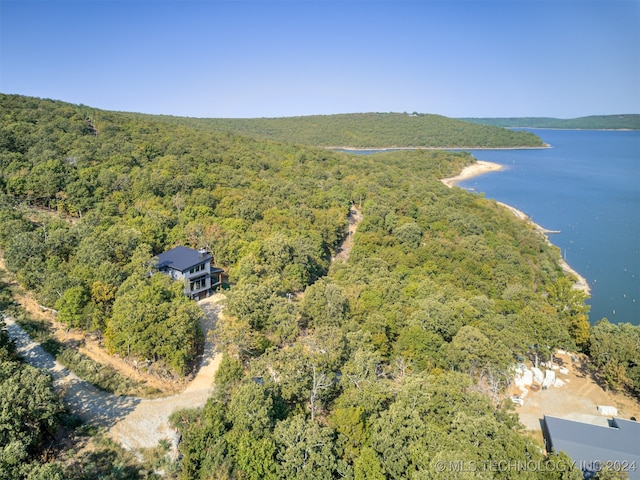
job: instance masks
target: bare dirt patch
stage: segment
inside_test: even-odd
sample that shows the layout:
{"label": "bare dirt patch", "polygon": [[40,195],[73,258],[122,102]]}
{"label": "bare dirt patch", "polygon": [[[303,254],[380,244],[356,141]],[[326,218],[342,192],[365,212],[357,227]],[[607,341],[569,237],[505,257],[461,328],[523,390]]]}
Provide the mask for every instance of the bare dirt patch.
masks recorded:
{"label": "bare dirt patch", "polygon": [[557,354],[556,356],[568,370],[568,374],[563,374],[556,370],[557,378],[563,381],[564,385],[560,387],[552,386],[545,390],[534,391],[530,390],[524,399],[524,406],[516,406],[516,411],[519,415],[521,423],[538,438],[542,440],[541,429],[541,421],[545,415],[558,417],[588,423],[607,426],[607,421],[610,417],[599,415],[597,406],[615,406],[618,411],[618,417],[627,419],[631,417],[640,418],[640,404],[638,400],[624,394],[607,391],[594,379],[587,366],[588,358],[580,354],[574,362],[569,354]]}

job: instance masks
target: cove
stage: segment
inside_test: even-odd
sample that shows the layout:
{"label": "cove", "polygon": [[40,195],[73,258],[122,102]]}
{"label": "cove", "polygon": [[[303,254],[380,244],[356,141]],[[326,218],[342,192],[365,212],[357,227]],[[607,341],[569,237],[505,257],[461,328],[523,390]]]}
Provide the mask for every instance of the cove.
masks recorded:
{"label": "cove", "polygon": [[549,235],[550,241],[561,249],[564,258],[576,271],[586,278],[591,288],[590,321],[594,323],[604,317],[615,323],[622,322],[640,324],[640,131],[563,130],[525,129],[536,134],[553,147],[548,149],[522,150],[467,150],[478,159],[497,163],[505,166],[503,170],[482,175],[459,183],[460,187],[484,193],[486,197],[506,203],[526,213],[533,221],[550,230],[557,230],[561,233]]}

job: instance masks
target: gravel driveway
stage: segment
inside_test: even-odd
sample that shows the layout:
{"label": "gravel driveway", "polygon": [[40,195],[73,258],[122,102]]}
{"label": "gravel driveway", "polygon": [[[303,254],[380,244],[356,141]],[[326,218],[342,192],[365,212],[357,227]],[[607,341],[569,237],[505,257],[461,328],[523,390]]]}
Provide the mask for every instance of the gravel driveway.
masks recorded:
{"label": "gravel driveway", "polygon": [[217,303],[224,298],[218,294],[199,302],[206,314],[202,324],[206,337],[202,362],[194,379],[182,393],[168,397],[152,399],[119,396],[99,390],[92,385],[80,379],[73,373],[59,363],[37,343],[33,341],[12,318],[6,316],[5,321],[8,333],[15,342],[18,354],[31,365],[47,371],[52,375],[56,389],[62,394],[65,403],[73,413],[87,423],[105,428],[110,438],[130,450],[156,447],[160,439],[168,439],[176,448],[178,440],[177,432],[168,425],[168,417],[178,409],[203,407],[211,393],[214,376],[221,359],[221,354],[215,354],[215,346],[210,335],[222,307]]}

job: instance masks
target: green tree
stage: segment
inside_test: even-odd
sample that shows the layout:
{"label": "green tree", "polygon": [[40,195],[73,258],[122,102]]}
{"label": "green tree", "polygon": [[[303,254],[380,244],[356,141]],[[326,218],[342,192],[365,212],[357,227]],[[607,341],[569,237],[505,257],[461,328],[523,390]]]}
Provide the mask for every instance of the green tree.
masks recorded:
{"label": "green tree", "polygon": [[605,318],[593,325],[589,345],[589,352],[594,365],[603,377],[608,387],[614,390],[621,390],[628,388],[635,396],[640,396],[640,327],[628,323],[612,324]]}
{"label": "green tree", "polygon": [[422,236],[422,231],[420,227],[417,223],[413,222],[408,222],[410,223],[405,223],[395,228],[393,232],[395,237],[405,246],[409,249],[414,249],[419,247]]}
{"label": "green tree", "polygon": [[227,314],[235,316],[249,323],[251,327],[257,330],[261,330],[267,321],[269,314],[272,292],[268,285],[264,284],[254,284],[248,283],[237,287],[227,294]]}
{"label": "green tree", "polygon": [[249,382],[238,387],[228,405],[227,414],[229,421],[233,424],[233,428],[238,430],[252,433],[255,437],[260,437],[273,428],[274,421],[273,400],[269,391],[263,386],[253,382]]}
{"label": "green tree", "polygon": [[302,479],[333,478],[336,474],[338,464],[333,448],[334,434],[331,429],[319,426],[316,422],[312,422],[299,415],[296,415],[280,422],[275,426],[274,435],[277,447],[276,457],[278,461],[278,471],[280,478],[285,479],[291,478]]}
{"label": "green tree", "polygon": [[35,368],[12,361],[1,361],[0,366],[0,478],[14,479],[23,464],[27,463],[33,453],[38,451],[44,438],[53,435],[64,408],[61,400],[54,391],[51,378]]}
{"label": "green tree", "polygon": [[151,278],[131,276],[120,288],[113,306],[113,314],[107,325],[105,334],[106,346],[112,352],[127,356],[133,356],[154,361],[162,360],[175,371],[182,375],[186,374],[192,366],[199,347],[202,341],[202,335],[199,325],[199,319],[202,314],[200,308],[183,294],[183,286],[178,282],[172,282],[170,278],[161,274],[154,274]]}
{"label": "green tree", "polygon": [[560,277],[557,281],[548,287],[548,297],[549,303],[557,309],[560,319],[567,323],[568,332],[579,347],[586,348],[589,340],[590,331],[588,319],[589,306],[585,302],[587,296],[583,291],[575,289],[571,280],[566,277]]}
{"label": "green tree", "polygon": [[86,289],[82,286],[75,286],[66,290],[60,299],[56,302],[55,307],[58,312],[58,318],[61,322],[66,324],[70,327],[77,328],[84,328],[88,327],[86,307],[88,303],[89,299]]}
{"label": "green tree", "polygon": [[439,350],[443,343],[442,338],[436,334],[425,330],[417,325],[410,325],[401,329],[395,343],[395,350],[396,354],[401,356],[405,362],[413,368],[419,371],[431,368],[435,366],[435,360],[438,356]]}
{"label": "green tree", "polygon": [[513,358],[509,351],[502,342],[489,340],[478,328],[471,326],[463,326],[453,339],[451,343],[446,346],[445,361],[447,365],[453,367],[462,372],[469,373],[476,373],[486,368],[493,367],[506,370],[513,362]]}
{"label": "green tree", "polygon": [[360,455],[354,460],[354,476],[355,480],[384,480],[387,478],[384,473],[379,457],[373,449],[369,447],[365,447],[361,451]]}
{"label": "green tree", "polygon": [[302,314],[304,319],[312,326],[336,326],[341,324],[347,315],[348,309],[348,302],[341,289],[338,285],[322,279],[311,286],[305,291],[302,307]]}
{"label": "green tree", "polygon": [[216,472],[223,479],[225,473],[229,474],[231,467],[227,459],[228,449],[226,438],[227,425],[225,417],[225,408],[222,403],[210,397],[203,410],[180,410],[173,413],[170,418],[171,424],[178,429],[181,435],[181,441],[178,448],[182,457],[180,464],[180,478],[186,480],[210,478],[211,473]]}
{"label": "green tree", "polygon": [[19,233],[11,237],[4,252],[4,257],[7,269],[11,272],[18,274],[20,281],[24,283],[27,288],[37,288],[40,283],[40,279],[44,271],[44,265],[46,249],[44,242],[44,233],[42,229],[35,231],[30,231]]}
{"label": "green tree", "polygon": [[260,437],[256,437],[248,432],[239,432],[235,431],[230,433],[230,448],[234,450],[232,454],[238,471],[239,477],[257,480],[269,480],[279,478],[277,474],[277,466],[274,459],[276,452],[276,447],[270,435]]}

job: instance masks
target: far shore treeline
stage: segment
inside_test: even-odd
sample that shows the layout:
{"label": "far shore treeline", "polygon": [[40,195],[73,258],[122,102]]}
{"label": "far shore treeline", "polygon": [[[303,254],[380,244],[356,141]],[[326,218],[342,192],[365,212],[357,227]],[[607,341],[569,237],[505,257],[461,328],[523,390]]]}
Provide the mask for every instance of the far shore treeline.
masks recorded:
{"label": "far shore treeline", "polygon": [[229,119],[199,119],[182,117],[160,116],[144,117],[197,128],[241,134],[259,138],[324,147],[378,148],[408,147],[425,148],[489,148],[544,147],[544,142],[534,134],[527,132],[515,132],[493,126],[474,124],[434,114],[402,113],[359,113],[353,114],[319,115],[275,118]]}
{"label": "far shore treeline", "polygon": [[[559,267],[560,251],[494,201],[439,182],[475,161],[469,153],[432,150],[399,151],[360,156],[294,143],[318,129],[309,143],[367,147],[375,136],[385,146],[413,146],[417,143],[467,147],[488,141],[483,132],[494,132],[492,147],[535,146],[542,142],[533,135],[428,116],[385,114],[341,117],[333,133],[330,121],[307,126],[307,120],[287,120],[292,139],[277,141],[201,121],[112,112],[62,102],[0,94],[0,249],[10,276],[31,292],[42,306],[56,309],[60,322],[103,340],[108,352],[175,378],[190,374],[202,349],[203,333],[198,326],[200,311],[165,275],[150,275],[151,257],[176,245],[206,248],[227,274],[226,308],[213,333],[223,357],[212,396],[203,409],[178,411],[171,420],[181,435],[179,459],[164,469],[171,478],[196,479],[434,478],[437,462],[557,462],[567,457],[544,454],[539,441],[525,434],[506,394],[515,362],[549,360],[555,348],[593,354],[594,374],[611,389],[640,394],[639,327],[601,322],[590,328],[585,297]],[[112,446],[107,453],[52,448],[56,423],[65,418],[59,402],[47,400],[52,384],[18,360],[5,334],[0,330],[0,410],[4,427],[0,427],[0,478],[142,478],[154,469],[126,467]],[[363,213],[347,261],[334,259],[347,231],[350,208]],[[523,478],[580,479],[580,471],[521,472]],[[396,127],[438,121],[437,141],[424,132]],[[408,135],[363,133],[377,123]],[[5,288],[0,299],[3,309],[14,308]],[[29,401],[31,390],[47,407]]]}
{"label": "far shore treeline", "polygon": [[598,115],[574,118],[572,119],[563,119],[547,117],[525,117],[503,118],[463,118],[459,119],[470,123],[501,127],[518,128],[538,128],[561,129],[592,129],[631,130],[640,130],[640,114],[620,114],[618,115]]}

